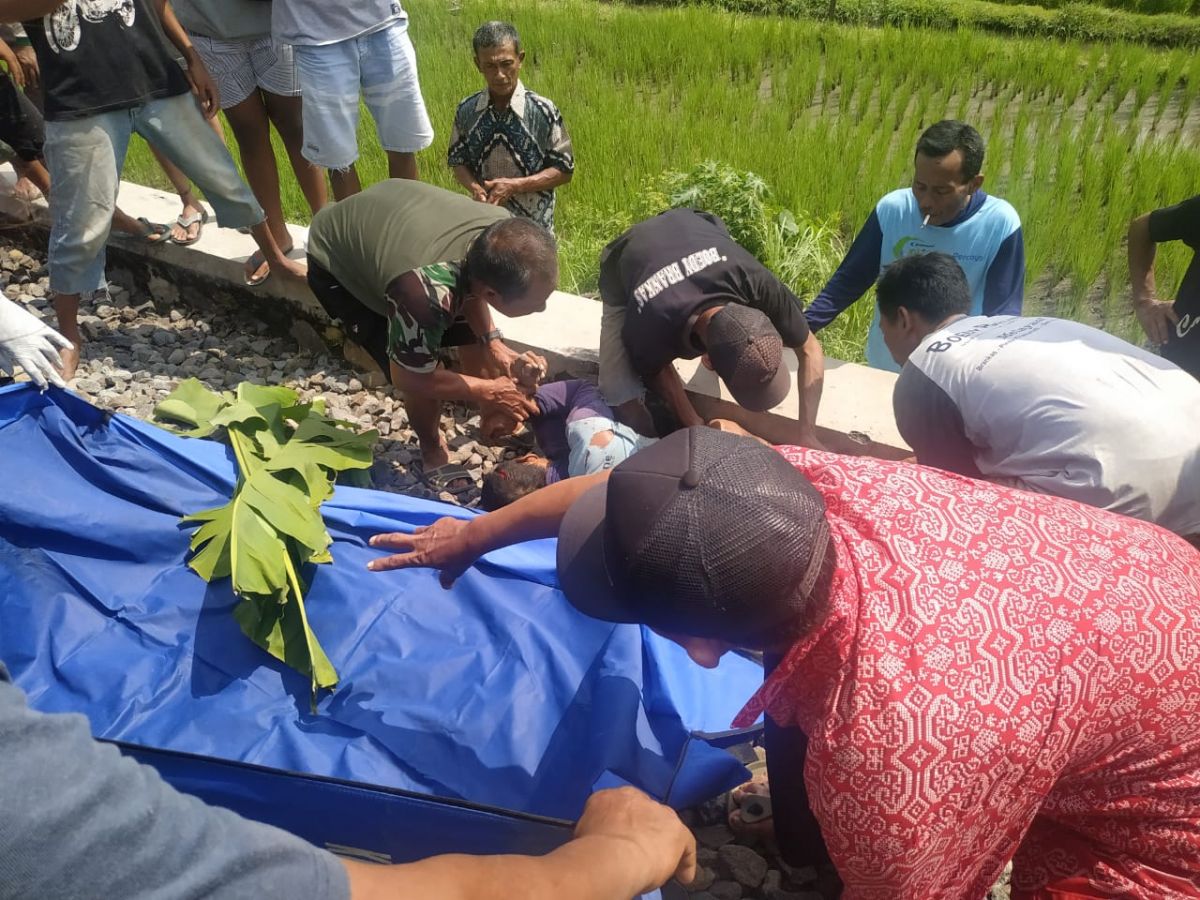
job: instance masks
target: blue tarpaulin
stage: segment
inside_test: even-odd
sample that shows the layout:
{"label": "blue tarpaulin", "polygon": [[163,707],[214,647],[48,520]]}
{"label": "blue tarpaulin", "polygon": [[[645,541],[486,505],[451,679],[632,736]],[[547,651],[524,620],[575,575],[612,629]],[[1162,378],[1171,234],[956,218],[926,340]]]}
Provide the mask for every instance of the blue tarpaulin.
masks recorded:
{"label": "blue tarpaulin", "polygon": [[[698,668],[675,646],[635,626],[600,623],[574,612],[556,588],[553,541],[533,542],[490,554],[446,592],[428,570],[368,573],[371,534],[403,530],[469,511],[395,494],[341,487],[323,509],[335,563],[312,568],[308,616],[342,681],[311,713],[308,681],[266,654],[242,634],[231,613],[236,601],[227,582],[207,585],[185,565],[190,534],[179,517],[227,502],[237,471],[227,448],[216,442],[178,438],[150,425],[98,410],[72,394],[17,386],[0,390],[0,447],[6,476],[0,495],[0,655],[36,710],[83,712],[97,737],[119,742],[179,786],[319,841],[370,849],[369,834],[390,828],[385,855],[400,859],[441,850],[551,846],[567,832],[535,817],[574,819],[595,787],[628,782],[678,807],[692,804],[736,784],[746,772],[730,755],[693,735],[721,731],[762,680],[759,666],[731,655],[714,671]],[[513,839],[473,840],[468,822],[509,814]],[[322,812],[339,805],[356,832],[344,840],[320,832]],[[398,801],[420,847],[396,838],[404,829],[379,809]],[[293,817],[278,801],[304,794]]]}

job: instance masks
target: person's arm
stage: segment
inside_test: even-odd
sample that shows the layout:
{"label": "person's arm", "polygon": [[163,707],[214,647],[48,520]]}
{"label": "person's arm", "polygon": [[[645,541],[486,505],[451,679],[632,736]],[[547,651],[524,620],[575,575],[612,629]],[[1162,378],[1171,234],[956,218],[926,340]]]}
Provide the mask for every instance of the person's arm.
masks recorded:
{"label": "person's arm", "polygon": [[961,411],[944,389],[910,361],[903,369],[894,387],[893,400],[894,417],[902,438],[913,450],[917,463],[970,477],[982,478],[976,462],[977,448],[968,436]]}
{"label": "person's arm", "polygon": [[468,191],[474,200],[485,203],[489,202],[488,190],[479,181],[471,169],[465,165],[452,165],[451,169],[456,181]]}
{"label": "person's arm", "polygon": [[843,311],[863,296],[875,282],[879,275],[883,236],[877,213],[873,210],[865,224],[856,237],[839,267],[823,289],[808,307],[805,313],[810,329],[817,331],[829,324]]}
{"label": "person's arm", "polygon": [[798,381],[798,441],[800,445],[816,449],[826,449],[817,437],[815,423],[823,387],[824,356],[822,347],[815,333],[810,331],[806,340],[801,346],[795,349],[798,361],[797,377]]}
{"label": "person's arm", "polygon": [[406,568],[432,568],[438,570],[440,583],[447,589],[481,556],[498,549],[527,541],[557,536],[562,519],[574,501],[591,487],[606,480],[611,470],[592,475],[570,478],[533,492],[498,510],[468,519],[442,518],[430,525],[418,527],[411,533],[387,533],[374,536],[369,541],[371,547],[401,551],[392,555],[375,559],[368,564],[368,570],[379,571]]}
{"label": "person's arm", "polygon": [[1020,315],[1022,310],[1025,275],[1025,259],[1022,228],[1018,228],[1002,242],[986,274],[982,310],[985,316]]}
{"label": "person's arm", "polygon": [[40,18],[53,12],[64,4],[65,0],[0,0],[0,21],[9,22],[21,22],[27,20]]}
{"label": "person's arm", "polygon": [[9,77],[19,90],[24,90],[26,83],[24,69],[14,50],[4,40],[0,39],[0,60],[6,64]]}
{"label": "person's arm", "polygon": [[492,379],[479,378],[450,371],[439,367],[427,372],[416,372],[391,361],[390,368],[392,384],[400,391],[443,400],[460,401],[477,405],[485,403],[494,404],[521,423],[537,412],[537,408],[533,401],[521,391],[511,378],[504,376]]}
{"label": "person's arm", "polygon": [[191,39],[178,21],[167,0],[152,0],[160,17],[164,34],[178,50],[183,57],[186,67],[186,74],[205,117],[212,118],[221,109],[218,89],[192,44]]}
{"label": "person's arm", "polygon": [[647,380],[647,387],[663,399],[669,408],[678,419],[682,427],[690,427],[705,424],[704,420],[696,411],[686,393],[684,385],[673,363],[669,362]]}
{"label": "person's arm", "polygon": [[493,856],[445,855],[406,865],[381,866],[347,860],[343,861],[350,880],[352,900],[392,900],[403,897],[436,898],[440,900],[489,900],[497,895],[498,885],[520,885],[519,895],[528,900],[624,900],[658,888],[674,876],[686,884],[695,877],[695,841],[674,812],[631,787],[593,793],[569,843],[541,857],[511,855]]}
{"label": "person's arm", "polygon": [[[489,304],[477,296],[471,295],[466,298],[463,308],[463,315],[472,331],[481,339],[485,336],[497,331]],[[508,347],[500,337],[493,337],[483,345],[497,374],[511,375],[513,363],[519,355]]]}
{"label": "person's arm", "polygon": [[534,193],[551,190],[569,182],[572,178],[572,174],[554,166],[550,166],[532,175],[516,178],[498,178],[483,181],[483,185],[487,192],[487,202],[497,206],[506,202],[515,194]]}
{"label": "person's arm", "polygon": [[1128,233],[1128,259],[1132,288],[1131,298],[1135,313],[1150,342],[1159,346],[1166,343],[1172,328],[1179,322],[1172,303],[1158,300],[1153,267],[1156,256],[1156,242],[1152,239],[1150,227],[1151,214],[1147,213],[1132,220]]}

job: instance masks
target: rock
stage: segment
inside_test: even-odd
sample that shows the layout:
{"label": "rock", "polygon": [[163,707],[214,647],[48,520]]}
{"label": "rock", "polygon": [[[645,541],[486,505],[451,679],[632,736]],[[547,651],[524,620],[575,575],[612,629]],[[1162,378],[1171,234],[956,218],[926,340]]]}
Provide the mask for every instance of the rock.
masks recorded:
{"label": "rock", "polygon": [[698,866],[694,880],[689,884],[684,887],[690,893],[694,893],[705,891],[713,884],[716,879],[715,873],[712,869],[702,866]]}
{"label": "rock", "polygon": [[762,883],[767,872],[768,865],[765,859],[751,848],[736,844],[726,844],[718,849],[719,863],[719,870],[727,877],[748,888],[755,888]]}
{"label": "rock", "polygon": [[77,391],[85,395],[94,396],[100,393],[101,389],[101,384],[98,379],[90,377],[78,377],[75,381],[75,387]]}
{"label": "rock", "polygon": [[185,361],[188,357],[188,352],[181,348],[177,348],[166,358],[169,365],[179,365]]}
{"label": "rock", "polygon": [[321,336],[309,322],[299,319],[293,322],[289,333],[296,341],[301,352],[307,352],[314,356],[320,355],[327,352],[328,348]]}
{"label": "rock", "polygon": [[743,893],[743,889],[741,885],[734,881],[716,881],[709,887],[708,892],[717,900],[741,900]]}
{"label": "rock", "polygon": [[353,377],[349,379],[347,386],[347,390],[352,393],[360,392],[364,389],[362,382],[357,378]]}
{"label": "rock", "polygon": [[180,322],[184,319],[184,315],[180,312],[178,310],[172,309],[169,314],[169,318],[171,322],[176,323]]}
{"label": "rock", "polygon": [[151,337],[151,341],[156,345],[164,347],[176,342],[177,338],[175,334],[167,330],[159,329],[154,332]]}
{"label": "rock", "polygon": [[[701,846],[715,850],[733,841],[735,835],[725,824],[718,824],[697,829],[695,834],[698,842]],[[515,457],[515,452],[511,450],[505,450],[502,457],[506,459]]]}
{"label": "rock", "polygon": [[816,881],[818,877],[817,869],[813,866],[805,866],[793,867],[781,859],[777,862],[788,886],[797,887],[810,884]]}

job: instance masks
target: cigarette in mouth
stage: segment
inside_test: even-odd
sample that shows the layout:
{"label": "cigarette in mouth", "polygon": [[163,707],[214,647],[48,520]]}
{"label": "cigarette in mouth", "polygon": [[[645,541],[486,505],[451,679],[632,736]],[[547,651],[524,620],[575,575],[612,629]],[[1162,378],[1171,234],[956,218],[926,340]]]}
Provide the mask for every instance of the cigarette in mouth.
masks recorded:
{"label": "cigarette in mouth", "polygon": [[926,227],[929,223],[930,215],[927,214],[923,219],[922,228]]}

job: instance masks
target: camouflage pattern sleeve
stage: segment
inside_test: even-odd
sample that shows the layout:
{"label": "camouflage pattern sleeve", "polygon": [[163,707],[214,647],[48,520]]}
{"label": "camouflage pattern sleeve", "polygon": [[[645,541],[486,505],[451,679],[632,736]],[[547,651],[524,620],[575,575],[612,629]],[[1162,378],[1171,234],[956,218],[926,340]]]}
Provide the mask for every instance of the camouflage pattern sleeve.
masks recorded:
{"label": "camouflage pattern sleeve", "polygon": [[386,299],[389,307],[387,346],[388,356],[398,365],[407,370],[423,374],[432,373],[436,368],[444,333],[459,315],[464,300],[459,285],[461,264],[447,262],[434,264],[409,271],[396,278],[389,286]]}

